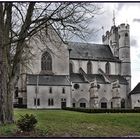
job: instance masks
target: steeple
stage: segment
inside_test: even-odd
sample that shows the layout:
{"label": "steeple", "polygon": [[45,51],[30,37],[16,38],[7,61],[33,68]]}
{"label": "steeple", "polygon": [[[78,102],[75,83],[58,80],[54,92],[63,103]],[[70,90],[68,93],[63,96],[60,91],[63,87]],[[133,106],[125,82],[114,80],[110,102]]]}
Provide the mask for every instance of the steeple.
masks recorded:
{"label": "steeple", "polygon": [[113,22],[114,27],[115,25],[115,11],[113,9],[113,20],[112,18]]}

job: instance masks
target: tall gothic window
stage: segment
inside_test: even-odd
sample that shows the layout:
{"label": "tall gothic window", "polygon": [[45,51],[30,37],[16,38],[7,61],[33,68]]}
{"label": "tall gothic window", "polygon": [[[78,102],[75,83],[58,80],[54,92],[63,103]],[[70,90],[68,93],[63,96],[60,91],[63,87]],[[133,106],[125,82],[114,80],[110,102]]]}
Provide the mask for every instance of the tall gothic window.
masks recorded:
{"label": "tall gothic window", "polygon": [[43,53],[41,60],[41,70],[53,71],[52,70],[52,60],[51,56],[48,52],[44,52],[46,53]]}
{"label": "tall gothic window", "polygon": [[70,65],[70,73],[73,73],[73,66],[71,62]]}
{"label": "tall gothic window", "polygon": [[108,61],[105,66],[106,72],[106,74],[110,74],[110,63]]}
{"label": "tall gothic window", "polygon": [[91,61],[88,61],[87,66],[87,74],[91,74],[92,72],[92,65]]}

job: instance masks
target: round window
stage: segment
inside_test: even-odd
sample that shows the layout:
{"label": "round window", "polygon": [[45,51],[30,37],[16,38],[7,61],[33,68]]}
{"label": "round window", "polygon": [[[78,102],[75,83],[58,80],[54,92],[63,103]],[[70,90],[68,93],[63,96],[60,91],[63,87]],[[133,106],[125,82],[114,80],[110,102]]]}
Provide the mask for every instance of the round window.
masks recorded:
{"label": "round window", "polygon": [[80,87],[79,84],[74,84],[74,88],[77,89],[81,88]]}

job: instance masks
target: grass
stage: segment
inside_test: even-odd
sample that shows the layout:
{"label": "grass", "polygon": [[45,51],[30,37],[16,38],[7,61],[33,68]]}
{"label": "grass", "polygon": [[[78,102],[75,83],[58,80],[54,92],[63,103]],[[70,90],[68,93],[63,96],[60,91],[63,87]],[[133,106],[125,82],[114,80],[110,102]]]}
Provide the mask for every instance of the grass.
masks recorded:
{"label": "grass", "polygon": [[[129,136],[133,135],[140,136],[140,113],[106,113],[92,114],[76,112],[60,110],[39,110],[19,109],[15,109],[15,119],[17,120],[21,114],[31,113],[35,115],[38,121],[36,132],[32,135],[36,136],[43,135],[43,136],[60,137],[114,137]],[[15,136],[15,132],[17,131],[16,125],[14,123],[13,125],[9,125],[1,126],[0,129],[0,136]]]}

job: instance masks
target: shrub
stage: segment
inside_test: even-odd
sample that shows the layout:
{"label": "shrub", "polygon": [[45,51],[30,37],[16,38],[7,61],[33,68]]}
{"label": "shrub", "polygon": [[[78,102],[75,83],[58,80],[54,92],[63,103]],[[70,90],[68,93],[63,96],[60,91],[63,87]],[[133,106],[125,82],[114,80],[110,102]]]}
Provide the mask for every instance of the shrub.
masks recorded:
{"label": "shrub", "polygon": [[98,109],[84,108],[75,108],[67,107],[62,109],[67,110],[80,112],[89,113],[140,113],[140,109]]}
{"label": "shrub", "polygon": [[27,132],[34,130],[35,126],[36,126],[37,120],[34,115],[30,114],[32,115],[26,114],[25,115],[21,115],[18,121],[17,120],[17,125],[20,130],[25,131],[29,131]]}

